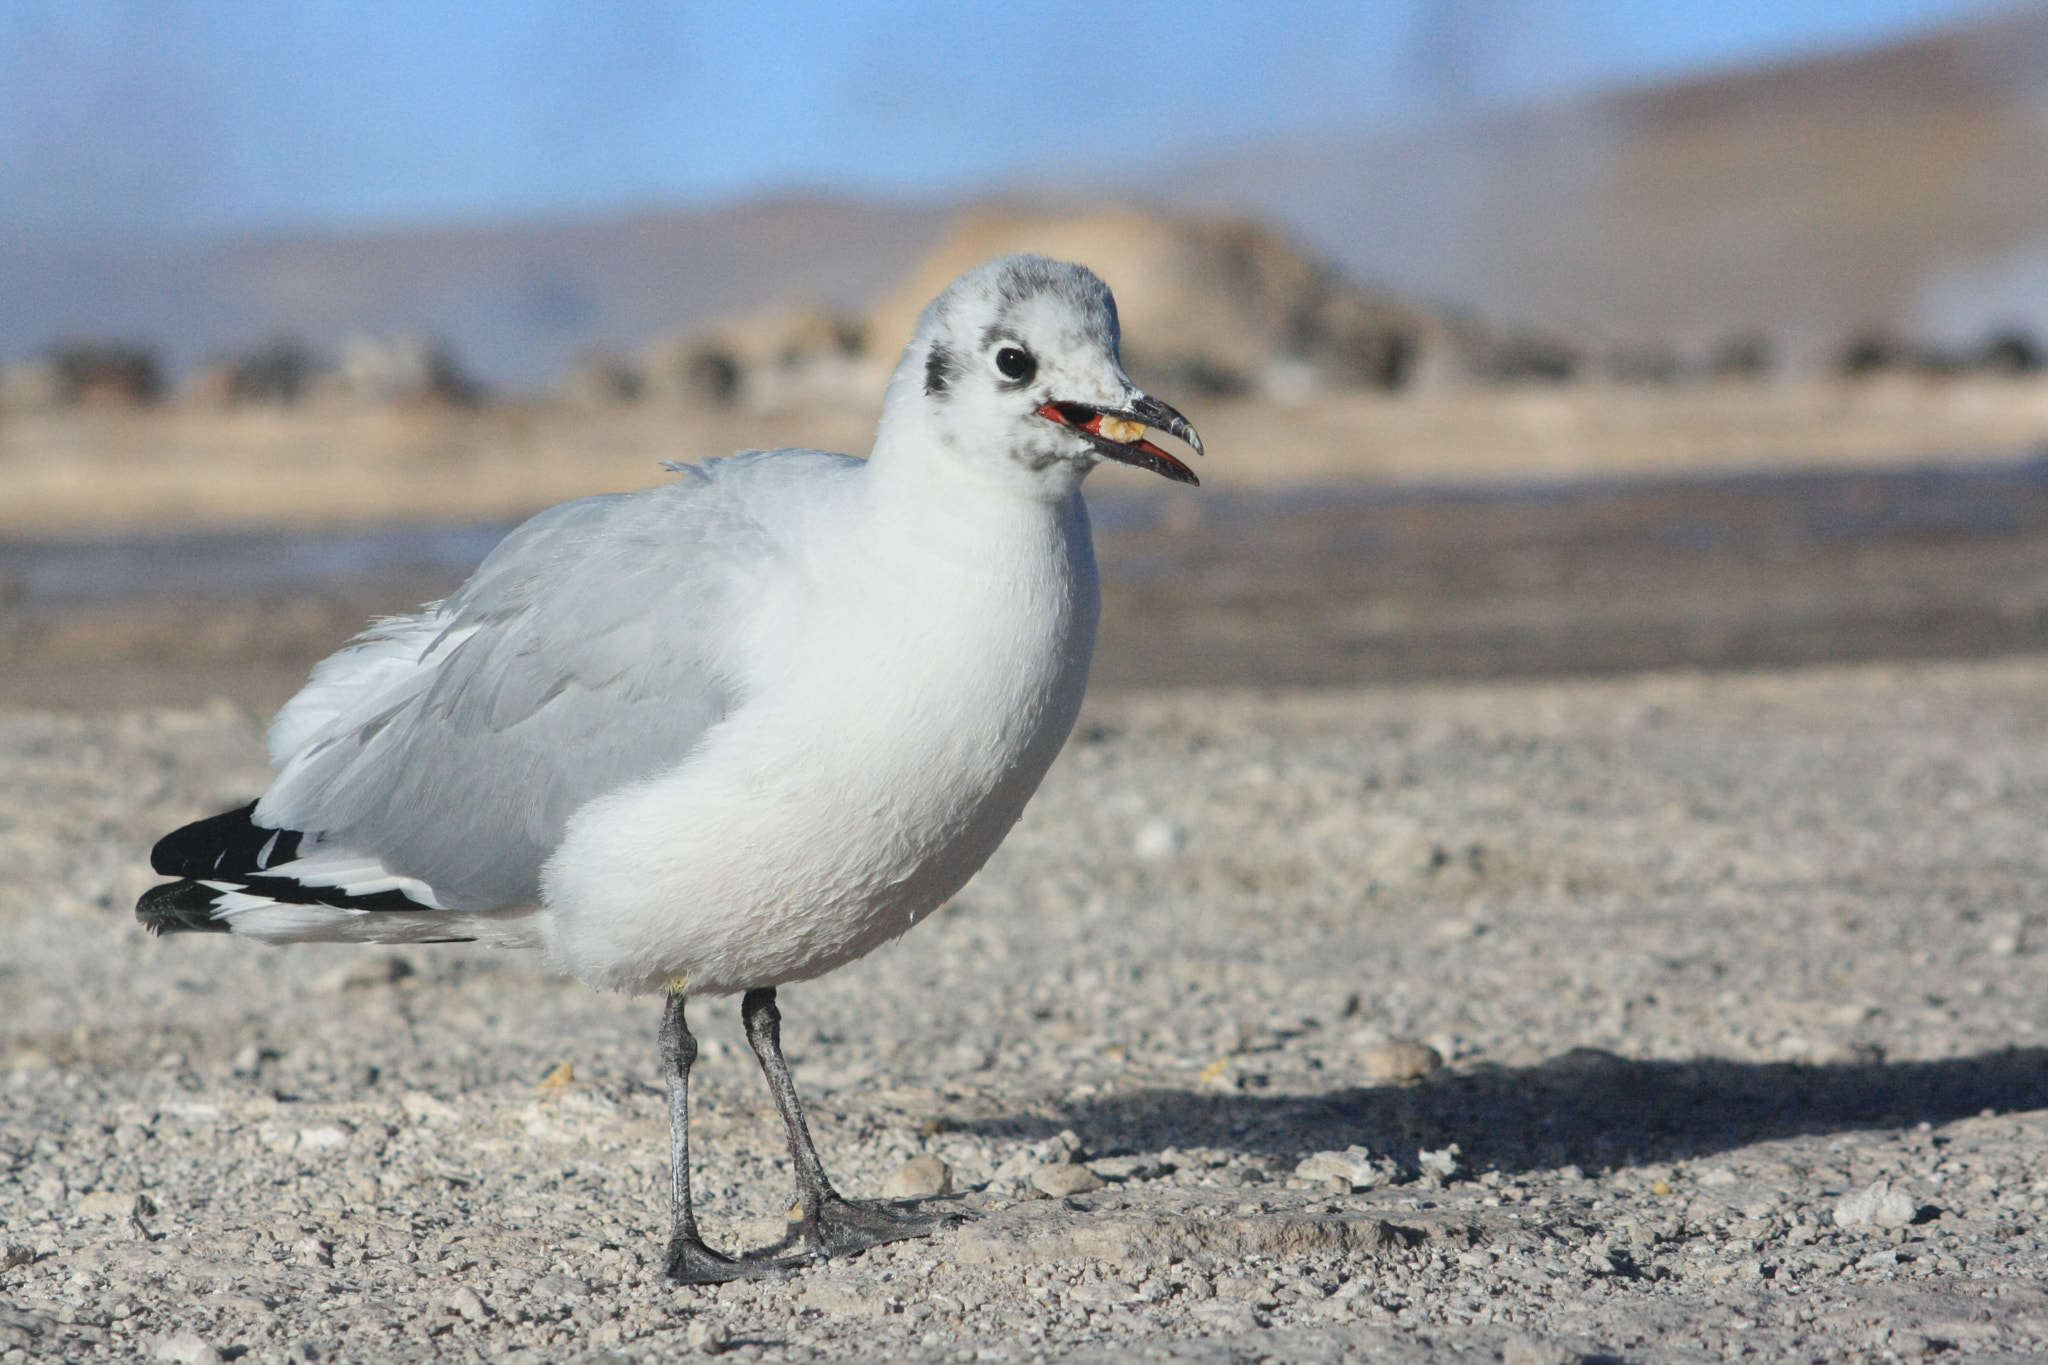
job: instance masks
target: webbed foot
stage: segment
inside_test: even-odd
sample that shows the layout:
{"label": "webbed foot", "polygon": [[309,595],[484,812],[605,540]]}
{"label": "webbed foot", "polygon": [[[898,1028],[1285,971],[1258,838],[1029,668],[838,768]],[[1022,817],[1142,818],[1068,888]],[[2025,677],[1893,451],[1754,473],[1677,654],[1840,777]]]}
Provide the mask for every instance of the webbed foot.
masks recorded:
{"label": "webbed foot", "polygon": [[959,1208],[931,1208],[891,1201],[849,1201],[835,1193],[824,1199],[815,1228],[806,1223],[792,1223],[789,1237],[774,1251],[801,1254],[804,1249],[829,1257],[849,1256],[879,1245],[924,1237],[967,1220],[968,1214]]}
{"label": "webbed foot", "polygon": [[671,1240],[666,1255],[664,1276],[670,1283],[680,1285],[710,1285],[742,1280],[778,1278],[816,1264],[821,1255],[812,1249],[783,1254],[780,1246],[740,1257],[727,1256],[708,1247],[699,1237],[676,1237]]}

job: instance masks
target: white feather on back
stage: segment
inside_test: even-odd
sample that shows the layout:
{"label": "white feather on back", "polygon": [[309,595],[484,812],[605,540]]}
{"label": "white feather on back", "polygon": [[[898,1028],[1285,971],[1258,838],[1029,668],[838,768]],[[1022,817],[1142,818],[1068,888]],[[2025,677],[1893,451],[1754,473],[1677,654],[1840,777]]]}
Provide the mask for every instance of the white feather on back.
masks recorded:
{"label": "white feather on back", "polygon": [[[386,711],[426,685],[433,668],[423,657],[445,628],[435,602],[417,614],[382,618],[346,647],[316,665],[306,686],[280,709],[268,733],[268,753],[273,768],[283,771],[293,758],[323,738],[355,727],[371,716]],[[445,657],[445,649],[470,632],[463,629],[435,657]]]}

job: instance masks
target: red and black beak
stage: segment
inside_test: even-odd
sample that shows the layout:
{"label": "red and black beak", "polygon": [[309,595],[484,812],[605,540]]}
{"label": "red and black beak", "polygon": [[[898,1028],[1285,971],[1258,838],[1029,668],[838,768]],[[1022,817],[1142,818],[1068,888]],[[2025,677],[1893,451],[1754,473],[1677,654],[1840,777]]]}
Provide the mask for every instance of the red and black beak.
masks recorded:
{"label": "red and black beak", "polygon": [[1142,437],[1145,427],[1163,431],[1185,442],[1198,454],[1202,453],[1201,439],[1184,415],[1157,399],[1141,393],[1133,396],[1127,409],[1103,408],[1077,402],[1051,401],[1037,409],[1041,417],[1079,430],[1104,457],[1151,471],[1178,482],[1199,487],[1199,479],[1187,464]]}

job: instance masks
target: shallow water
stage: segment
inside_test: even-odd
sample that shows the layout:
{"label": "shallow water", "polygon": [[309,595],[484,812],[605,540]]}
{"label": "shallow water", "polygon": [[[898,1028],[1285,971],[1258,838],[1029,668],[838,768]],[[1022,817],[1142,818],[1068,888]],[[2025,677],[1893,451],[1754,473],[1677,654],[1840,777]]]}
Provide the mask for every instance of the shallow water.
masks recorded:
{"label": "shallow water", "polygon": [[[2048,534],[2048,457],[1891,471],[1760,474],[1658,481],[1601,480],[1476,486],[1320,486],[1277,491],[1168,489],[1155,496],[1110,495],[1089,500],[1106,577],[1138,584],[1225,562],[1297,569],[1318,560],[1355,567],[1389,566],[1471,553],[1546,549],[1766,553],[1894,540],[1991,540]],[[461,581],[511,527],[504,522],[414,524],[316,531],[145,533],[117,536],[0,540],[0,601],[21,605],[79,605],[158,597],[217,599],[337,587],[394,576]]]}

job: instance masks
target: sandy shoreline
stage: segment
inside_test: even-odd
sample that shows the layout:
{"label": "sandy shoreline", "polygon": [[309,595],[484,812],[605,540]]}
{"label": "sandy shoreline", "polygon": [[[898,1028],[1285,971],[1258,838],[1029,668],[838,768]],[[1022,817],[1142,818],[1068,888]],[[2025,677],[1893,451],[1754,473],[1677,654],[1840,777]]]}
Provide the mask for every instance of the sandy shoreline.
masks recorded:
{"label": "sandy shoreline", "polygon": [[[571,497],[658,483],[661,459],[701,460],[756,446],[809,445],[864,455],[872,441],[875,413],[846,407],[772,413],[506,404],[481,411],[378,409],[80,411],[0,417],[0,535],[35,536],[115,530],[362,525],[413,520],[512,520]],[[2048,380],[1890,378],[1858,383],[1812,381],[1662,388],[1570,387],[1329,396],[1297,407],[1186,398],[1211,453],[1198,467],[1209,486],[1250,488],[1338,483],[1474,483],[1807,468],[1878,468],[2023,455],[2048,445]],[[1158,481],[1131,470],[1106,469],[1090,485],[1100,491],[1154,491]]]}
{"label": "sandy shoreline", "polygon": [[[2042,1289],[2048,1022],[2039,907],[2047,890],[2048,657],[1988,662],[1293,694],[1155,693],[1098,700],[1013,839],[955,905],[882,954],[783,1000],[828,1159],[858,1194],[919,1152],[950,1162],[981,1216],[964,1230],[767,1286],[676,1292],[654,1282],[663,1165],[649,1003],[597,996],[518,957],[463,948],[390,954],[143,939],[128,913],[154,833],[258,790],[259,724],[232,709],[0,717],[0,915],[9,943],[0,1016],[0,1218],[10,1245],[0,1335],[28,1355],[128,1359],[171,1339],[259,1359],[673,1359],[696,1331],[728,1339],[738,1359],[1135,1359],[1510,1359],[1957,1356],[2020,1360],[2048,1348]],[[702,1192],[717,1239],[761,1237],[786,1194],[773,1119],[725,1005],[706,1007]],[[1401,1182],[1348,1194],[1288,1183],[1302,1156],[1355,1143],[1391,1158]],[[1414,1086],[1373,1083],[1371,1050],[1392,1036],[1432,1043],[1450,1066]],[[1912,1204],[1909,1226],[1836,1222],[1835,1208],[1883,1178]],[[1095,1162],[1110,1183],[1067,1200],[1029,1199],[1034,1170],[1072,1158]],[[1460,1170],[1446,1186],[1416,1178],[1417,1153],[1458,1143]]]}

